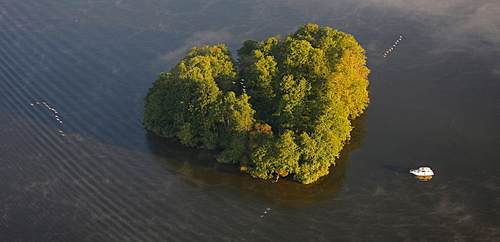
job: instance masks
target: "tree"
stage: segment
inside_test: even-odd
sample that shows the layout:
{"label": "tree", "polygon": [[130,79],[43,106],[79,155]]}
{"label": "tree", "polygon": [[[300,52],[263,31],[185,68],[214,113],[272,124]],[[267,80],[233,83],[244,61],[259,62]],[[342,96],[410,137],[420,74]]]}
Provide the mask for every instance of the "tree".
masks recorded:
{"label": "tree", "polygon": [[312,183],[329,172],[329,167],[334,164],[346,142],[350,139],[351,121],[362,113],[369,103],[368,92],[368,70],[363,49],[352,36],[327,27],[321,28],[313,24],[305,24],[284,39],[273,37],[261,42],[247,40],[237,52],[239,61],[234,62],[228,49],[224,45],[196,47],[188,51],[183,59],[168,73],[160,74],[145,98],[144,121],[145,128],[165,137],[178,139],[185,145],[209,149],[221,148],[221,152],[217,158],[220,163],[239,163],[241,171],[247,171],[254,177],[267,179],[283,177],[293,173],[293,179],[305,184]]}
{"label": "tree", "polygon": [[254,164],[254,168],[249,172],[252,176],[260,178],[267,179],[277,176],[286,176],[290,173],[295,173],[298,166],[298,162],[300,157],[299,148],[294,139],[294,135],[292,131],[288,130],[282,135],[278,137],[266,139],[264,144],[252,153],[252,160]]}
{"label": "tree", "polygon": [[221,113],[223,122],[223,128],[220,133],[222,133],[221,137],[220,146],[225,147],[225,148],[218,157],[218,161],[222,163],[238,163],[244,160],[247,160],[249,155],[248,142],[248,134],[255,122],[253,116],[255,112],[251,107],[248,100],[249,96],[245,94],[236,97],[234,92],[228,92],[225,97],[222,106]]}
{"label": "tree", "polygon": [[221,110],[223,99],[223,91],[228,91],[235,89],[234,84],[237,76],[230,53],[223,44],[212,47],[205,46],[189,50],[184,58],[169,73],[163,74],[156,80],[145,99],[144,122],[145,128],[168,138],[178,138],[183,145],[212,149],[217,148],[219,135],[217,124],[222,122]]}

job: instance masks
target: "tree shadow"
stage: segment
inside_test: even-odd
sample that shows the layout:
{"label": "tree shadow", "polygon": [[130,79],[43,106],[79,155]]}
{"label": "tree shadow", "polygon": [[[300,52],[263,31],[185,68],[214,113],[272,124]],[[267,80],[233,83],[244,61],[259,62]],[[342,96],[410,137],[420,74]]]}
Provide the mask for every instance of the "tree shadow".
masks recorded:
{"label": "tree shadow", "polygon": [[330,174],[323,177],[311,184],[305,185],[294,181],[289,177],[282,178],[274,184],[271,180],[255,179],[248,174],[239,171],[237,165],[222,164],[217,162],[215,158],[219,151],[198,150],[181,145],[178,141],[164,138],[148,132],[146,136],[149,148],[156,157],[156,161],[161,167],[178,176],[187,183],[205,191],[210,192],[222,188],[226,190],[230,190],[232,194],[242,197],[251,196],[262,199],[279,207],[290,208],[311,204],[334,197],[341,190],[349,164],[349,154],[361,148],[367,132],[364,125],[367,115],[363,115],[352,122],[354,127],[351,133],[351,139],[341,152],[340,156],[335,165],[330,167]]}
{"label": "tree shadow", "polygon": [[409,172],[410,168],[397,166],[391,165],[381,165],[382,168],[398,173],[405,174],[409,174]]}

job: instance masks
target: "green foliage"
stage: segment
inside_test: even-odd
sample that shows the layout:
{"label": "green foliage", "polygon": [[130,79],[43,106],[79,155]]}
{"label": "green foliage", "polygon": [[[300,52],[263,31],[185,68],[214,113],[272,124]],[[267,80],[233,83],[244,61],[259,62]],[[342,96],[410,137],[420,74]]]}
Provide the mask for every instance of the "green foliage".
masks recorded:
{"label": "green foliage", "polygon": [[168,73],[161,73],[144,99],[145,103],[143,124],[146,129],[165,137],[176,138],[185,145],[209,149],[221,148],[222,152],[217,157],[219,162],[240,164],[241,170],[249,172],[253,177],[266,179],[283,177],[292,174],[294,179],[306,185],[329,173],[329,167],[334,164],[346,142],[350,139],[351,120],[361,115],[368,104],[368,78],[369,70],[366,66],[364,51],[352,36],[330,28],[321,28],[313,24],[305,24],[284,39],[273,37],[261,42],[247,40],[237,52],[239,61],[234,62],[228,49],[224,45],[196,47],[188,51],[183,59]]}
{"label": "green foliage", "polygon": [[225,97],[222,104],[221,115],[223,123],[223,127],[221,129],[221,139],[219,145],[225,148],[218,157],[218,161],[222,163],[238,163],[244,160],[248,159],[249,154],[248,147],[248,135],[251,128],[255,122],[253,116],[255,112],[251,107],[249,101],[249,96],[245,94],[236,97],[234,92],[228,92]]}
{"label": "green foliage", "polygon": [[258,178],[268,179],[277,175],[283,175],[295,172],[298,166],[298,162],[300,157],[299,147],[294,140],[294,135],[292,131],[288,130],[280,136],[272,138],[266,139],[264,144],[252,153],[252,160],[255,168],[250,171],[251,175]]}

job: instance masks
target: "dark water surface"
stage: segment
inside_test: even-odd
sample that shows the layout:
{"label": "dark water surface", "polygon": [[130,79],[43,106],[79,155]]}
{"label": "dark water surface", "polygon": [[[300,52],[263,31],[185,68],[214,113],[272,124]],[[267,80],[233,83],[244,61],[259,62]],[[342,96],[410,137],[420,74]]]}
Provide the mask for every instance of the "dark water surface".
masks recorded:
{"label": "dark water surface", "polygon": [[[0,0],[0,241],[192,241],[211,240],[328,241],[337,240],[444,241],[497,240],[500,236],[499,220],[500,196],[500,33],[500,3],[496,1],[438,0],[411,1],[397,0],[340,1],[315,0],[311,1],[206,1],[120,0],[114,1]],[[190,47],[226,43],[234,53],[247,38],[262,40],[278,34],[284,35],[309,22],[331,27],[354,35],[367,52],[370,75],[371,106],[357,124],[353,140],[329,175],[312,185],[302,185],[283,179],[276,183],[251,178],[232,167],[215,163],[214,152],[189,149],[147,133],[141,126],[143,98],[158,74],[172,68]],[[423,182],[410,176],[406,170],[423,165],[430,165],[437,174],[429,181]]]}

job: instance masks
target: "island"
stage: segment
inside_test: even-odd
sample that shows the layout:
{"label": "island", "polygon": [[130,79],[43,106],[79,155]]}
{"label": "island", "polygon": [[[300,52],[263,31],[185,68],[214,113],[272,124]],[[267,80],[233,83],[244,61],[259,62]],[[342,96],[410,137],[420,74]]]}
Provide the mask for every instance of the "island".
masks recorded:
{"label": "island", "polygon": [[352,121],[361,115],[369,104],[368,79],[369,70],[366,66],[365,50],[360,46],[353,36],[334,29],[313,24],[306,24],[284,38],[278,36],[262,41],[246,40],[237,52],[237,60],[233,59],[231,53],[225,45],[195,47],[189,50],[181,61],[167,73],[161,73],[153,83],[145,98],[143,126],[148,130],[160,136],[179,140],[183,145],[205,149],[218,149],[217,162],[237,164],[240,170],[256,178],[277,180],[281,177],[289,176],[298,183],[309,184],[328,174],[330,166],[335,164],[343,147],[351,139]]}

